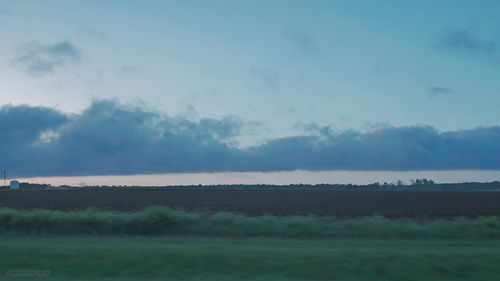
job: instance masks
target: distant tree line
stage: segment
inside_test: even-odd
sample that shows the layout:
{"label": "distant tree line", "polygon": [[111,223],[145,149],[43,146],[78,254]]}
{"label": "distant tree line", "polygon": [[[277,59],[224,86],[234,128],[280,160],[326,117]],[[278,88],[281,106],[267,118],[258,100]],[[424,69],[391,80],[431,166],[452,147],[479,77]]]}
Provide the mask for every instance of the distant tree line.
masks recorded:
{"label": "distant tree line", "polygon": [[[424,178],[411,180],[408,184],[399,180],[395,182],[385,182],[381,183],[377,182],[363,185],[349,184],[300,184],[280,185],[258,184],[236,184],[214,185],[200,185],[164,186],[137,186],[117,185],[71,186],[67,185],[53,186],[46,184],[40,184],[21,182],[20,189],[42,190],[40,189],[68,189],[73,190],[88,189],[120,189],[264,189],[305,189],[312,190],[316,189],[323,190],[327,189],[336,190],[375,190],[388,191],[386,190],[403,191],[407,190],[410,191],[500,191],[500,181],[484,183],[473,182],[457,183],[436,183],[432,180]],[[3,187],[5,190],[9,187]]]}

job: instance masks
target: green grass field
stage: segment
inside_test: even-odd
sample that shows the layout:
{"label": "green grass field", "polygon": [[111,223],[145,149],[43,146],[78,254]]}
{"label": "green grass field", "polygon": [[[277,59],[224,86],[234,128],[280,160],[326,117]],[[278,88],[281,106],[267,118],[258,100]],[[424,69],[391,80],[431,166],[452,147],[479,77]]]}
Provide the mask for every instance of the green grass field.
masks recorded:
{"label": "green grass field", "polygon": [[60,211],[0,209],[0,280],[223,280],[333,280],[350,281],[475,280],[479,281],[500,280],[500,217],[489,217],[442,219],[420,218],[406,218],[390,219],[380,216],[341,219],[330,217],[299,216],[285,217],[268,216],[252,217],[229,213],[188,212],[161,207],[152,207],[138,212],[121,212],[96,210]]}
{"label": "green grass field", "polygon": [[441,280],[500,280],[500,240],[455,240],[417,239],[405,240],[331,239],[249,238],[156,237],[152,236],[67,236],[1,235],[0,240],[0,280],[358,280]]}

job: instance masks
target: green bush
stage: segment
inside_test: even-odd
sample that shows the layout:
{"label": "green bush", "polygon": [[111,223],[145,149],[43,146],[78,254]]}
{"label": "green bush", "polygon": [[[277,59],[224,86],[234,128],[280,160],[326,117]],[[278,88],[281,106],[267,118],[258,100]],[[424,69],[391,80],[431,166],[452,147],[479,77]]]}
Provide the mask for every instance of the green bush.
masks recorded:
{"label": "green bush", "polygon": [[374,238],[378,239],[399,238],[411,239],[426,238],[455,238],[500,239],[500,217],[491,217],[417,220],[408,218],[392,219],[380,216],[357,218],[340,219],[328,217],[300,216],[281,217],[269,216],[252,217],[226,212],[211,213],[191,212],[176,210],[164,207],[151,207],[137,212],[122,212],[91,209],[75,211],[34,210],[0,209],[0,233],[55,234],[122,234],[145,235],[184,235],[248,237],[253,236],[341,238]]}

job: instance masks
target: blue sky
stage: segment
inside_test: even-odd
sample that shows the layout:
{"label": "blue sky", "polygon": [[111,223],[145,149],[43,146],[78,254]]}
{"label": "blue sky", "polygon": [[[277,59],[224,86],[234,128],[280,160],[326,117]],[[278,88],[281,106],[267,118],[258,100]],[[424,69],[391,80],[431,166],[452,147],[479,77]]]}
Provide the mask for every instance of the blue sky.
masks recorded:
{"label": "blue sky", "polygon": [[[313,135],[323,141],[326,135],[342,139],[351,130],[364,136],[380,129],[425,128],[424,132],[440,136],[455,132],[497,136],[500,116],[500,23],[498,19],[499,1],[353,1],[293,1],[289,0],[233,1],[0,1],[0,106],[4,106],[5,120],[12,118],[5,106],[16,107],[25,105],[37,112],[47,109],[52,121],[36,129],[33,141],[63,139],[63,133],[75,132],[68,127],[84,128],[83,121],[93,109],[106,108],[107,112],[136,112],[151,123],[142,113],[168,116],[207,131],[212,139],[233,149],[239,147],[272,146],[276,140]],[[457,149],[456,155],[435,165],[408,163],[377,166],[373,164],[360,165],[320,164],[307,164],[288,167],[269,165],[269,169],[319,168],[376,169],[451,168],[486,168],[472,163],[481,159],[476,153],[471,165],[456,166],[446,164],[465,155]],[[220,127],[238,129],[229,135],[220,136]],[[135,173],[134,167],[130,167],[116,173]],[[204,170],[204,165],[197,164],[187,170]],[[58,174],[58,170],[25,172]],[[477,131],[476,127],[488,127],[492,132]],[[485,145],[491,149],[486,155],[498,150],[495,145]],[[208,130],[203,120],[212,120]],[[119,131],[125,137],[131,128]],[[401,135],[415,130],[397,131]],[[267,170],[252,166],[249,170]]]}

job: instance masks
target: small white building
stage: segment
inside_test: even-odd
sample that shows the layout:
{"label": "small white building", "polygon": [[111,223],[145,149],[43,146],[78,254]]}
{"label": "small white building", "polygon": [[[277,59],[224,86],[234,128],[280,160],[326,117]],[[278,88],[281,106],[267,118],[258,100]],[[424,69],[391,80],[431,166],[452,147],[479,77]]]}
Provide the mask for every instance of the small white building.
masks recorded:
{"label": "small white building", "polygon": [[10,189],[15,189],[15,190],[19,189],[19,186],[20,184],[18,180],[11,180],[10,183]]}

